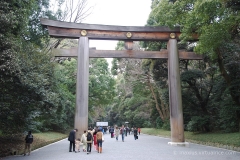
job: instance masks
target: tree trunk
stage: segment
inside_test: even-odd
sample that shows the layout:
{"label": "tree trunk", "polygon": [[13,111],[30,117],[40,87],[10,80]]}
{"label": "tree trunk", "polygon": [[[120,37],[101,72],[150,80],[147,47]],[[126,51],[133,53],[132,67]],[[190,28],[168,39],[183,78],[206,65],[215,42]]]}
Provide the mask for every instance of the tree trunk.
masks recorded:
{"label": "tree trunk", "polygon": [[147,79],[149,86],[150,89],[153,97],[156,104],[157,105],[155,105],[157,110],[159,114],[161,119],[164,121],[164,117],[162,112],[158,104],[157,98],[154,92],[152,85],[151,86],[149,75],[147,75]]}

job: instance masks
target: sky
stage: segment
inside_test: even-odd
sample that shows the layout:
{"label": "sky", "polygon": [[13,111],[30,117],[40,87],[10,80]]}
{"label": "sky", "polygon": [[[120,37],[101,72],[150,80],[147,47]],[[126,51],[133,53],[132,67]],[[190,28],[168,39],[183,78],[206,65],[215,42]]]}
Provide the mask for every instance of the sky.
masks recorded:
{"label": "sky", "polygon": [[[151,0],[88,0],[89,6],[93,6],[94,7],[91,13],[82,23],[96,24],[109,25],[130,26],[142,26],[146,25],[147,21],[149,15],[151,10],[150,5],[151,7]],[[90,40],[89,45],[91,47],[96,47],[97,50],[115,50],[116,45],[118,41],[112,41],[94,40]]]}

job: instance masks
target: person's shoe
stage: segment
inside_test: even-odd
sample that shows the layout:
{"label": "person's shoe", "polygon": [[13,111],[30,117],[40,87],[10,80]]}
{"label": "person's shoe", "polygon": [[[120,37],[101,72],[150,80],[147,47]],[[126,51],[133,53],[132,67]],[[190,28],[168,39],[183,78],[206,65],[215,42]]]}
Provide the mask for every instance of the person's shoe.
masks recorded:
{"label": "person's shoe", "polygon": [[26,156],[25,152],[23,155],[24,156]]}
{"label": "person's shoe", "polygon": [[71,152],[73,151],[68,151]]}
{"label": "person's shoe", "polygon": [[77,151],[74,152],[77,153]]}

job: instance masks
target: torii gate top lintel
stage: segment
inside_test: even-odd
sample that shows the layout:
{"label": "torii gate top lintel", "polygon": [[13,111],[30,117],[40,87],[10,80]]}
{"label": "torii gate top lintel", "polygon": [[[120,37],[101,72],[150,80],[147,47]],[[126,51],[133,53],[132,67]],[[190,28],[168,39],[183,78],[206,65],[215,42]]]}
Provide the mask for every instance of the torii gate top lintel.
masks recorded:
{"label": "torii gate top lintel", "polygon": [[179,39],[180,34],[180,27],[176,27],[172,29],[168,27],[162,26],[152,26],[154,27],[146,26],[125,26],[103,25],[95,24],[75,23],[69,22],[57,21],[46,19],[41,19],[41,24],[46,27],[47,27],[49,31],[49,35],[53,37],[74,38],[78,38],[82,36],[86,36],[90,39],[111,40],[119,40],[142,41],[150,41],[148,40],[157,41],[168,41],[171,37],[169,36],[174,36],[174,38]]}

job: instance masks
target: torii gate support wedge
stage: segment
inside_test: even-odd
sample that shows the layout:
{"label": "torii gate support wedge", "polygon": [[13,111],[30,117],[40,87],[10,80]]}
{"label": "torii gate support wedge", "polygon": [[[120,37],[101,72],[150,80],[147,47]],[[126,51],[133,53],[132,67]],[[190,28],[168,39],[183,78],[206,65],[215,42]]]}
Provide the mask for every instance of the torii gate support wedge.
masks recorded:
{"label": "torii gate support wedge", "polygon": [[[41,19],[41,24],[47,27],[51,37],[57,37],[79,39],[79,43],[77,55],[75,49],[65,50],[59,50],[55,51],[55,56],[59,56],[78,57],[78,64],[76,96],[76,107],[74,127],[80,129],[76,137],[80,137],[84,130],[88,129],[88,99],[89,61],[89,57],[113,58],[117,57],[134,58],[168,58],[168,70],[169,92],[169,99],[171,130],[171,142],[168,144],[177,145],[181,145],[185,146],[189,144],[185,142],[184,134],[183,119],[181,89],[179,67],[179,58],[186,59],[202,59],[202,57],[191,52],[178,51],[177,42],[181,33],[179,28],[171,29],[167,27],[142,27],[120,26],[98,25],[79,23],[81,24],[73,23],[56,21],[45,19]],[[89,39],[106,40],[121,40],[127,42],[127,46],[133,41],[168,41],[167,50],[159,51],[134,51],[129,48],[125,51],[105,51],[89,50]],[[194,35],[193,38],[198,39]]]}

